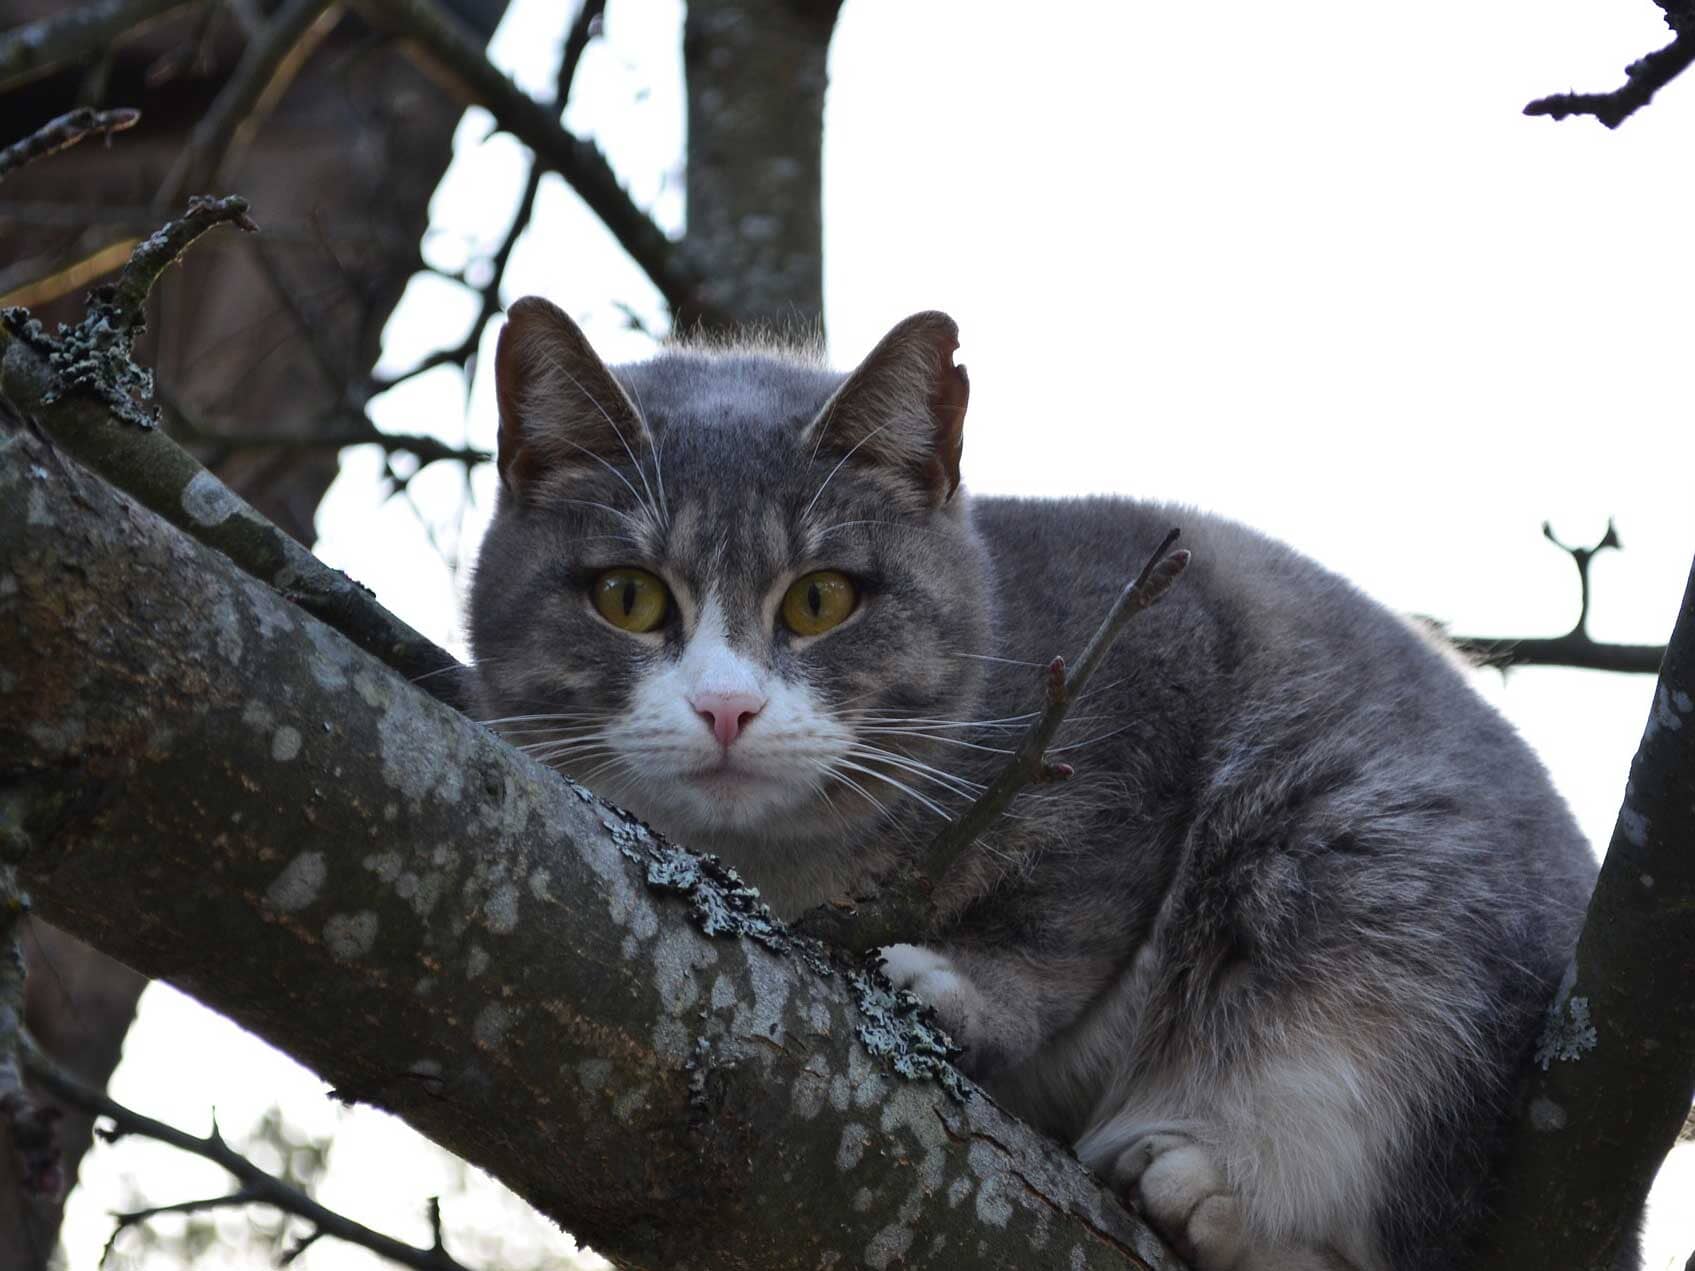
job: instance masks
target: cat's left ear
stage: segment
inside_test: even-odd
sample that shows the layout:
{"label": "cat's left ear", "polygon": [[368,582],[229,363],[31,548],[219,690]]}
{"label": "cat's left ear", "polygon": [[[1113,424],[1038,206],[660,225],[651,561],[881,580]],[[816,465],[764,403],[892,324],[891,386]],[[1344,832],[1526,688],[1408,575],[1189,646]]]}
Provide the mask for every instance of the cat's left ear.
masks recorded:
{"label": "cat's left ear", "polygon": [[944,312],[928,311],[911,316],[895,326],[839,388],[802,437],[820,453],[831,453],[879,467],[916,484],[932,508],[946,504],[959,488],[964,419],[970,390],[965,368],[952,362],[959,344],[957,324]]}

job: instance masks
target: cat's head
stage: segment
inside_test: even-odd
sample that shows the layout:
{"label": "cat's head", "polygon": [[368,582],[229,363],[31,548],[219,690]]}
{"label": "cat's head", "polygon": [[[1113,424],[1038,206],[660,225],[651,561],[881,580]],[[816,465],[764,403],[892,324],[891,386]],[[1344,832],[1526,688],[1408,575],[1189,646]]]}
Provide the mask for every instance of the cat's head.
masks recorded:
{"label": "cat's head", "polygon": [[535,297],[514,304],[500,339],[497,364],[500,491],[496,515],[479,557],[468,612],[483,714],[512,741],[641,815],[685,844],[745,857],[737,844],[787,848],[844,836],[906,799],[949,803],[924,767],[940,722],[970,716],[990,624],[987,563],[958,483],[967,377],[953,362],[957,327],[943,313],[920,313],[899,324],[849,376],[784,353],[674,348],[645,363],[608,368],[567,315]]}

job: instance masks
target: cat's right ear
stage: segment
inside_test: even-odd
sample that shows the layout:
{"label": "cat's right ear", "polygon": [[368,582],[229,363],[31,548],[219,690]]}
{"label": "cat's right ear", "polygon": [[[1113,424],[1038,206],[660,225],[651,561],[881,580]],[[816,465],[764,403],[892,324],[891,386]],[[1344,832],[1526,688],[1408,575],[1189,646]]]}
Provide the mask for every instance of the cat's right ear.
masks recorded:
{"label": "cat's right ear", "polygon": [[501,479],[514,494],[522,495],[547,477],[634,460],[642,447],[650,444],[645,426],[625,391],[573,321],[554,304],[533,295],[517,301],[509,311],[498,341],[496,357],[496,392],[500,419],[497,466]]}

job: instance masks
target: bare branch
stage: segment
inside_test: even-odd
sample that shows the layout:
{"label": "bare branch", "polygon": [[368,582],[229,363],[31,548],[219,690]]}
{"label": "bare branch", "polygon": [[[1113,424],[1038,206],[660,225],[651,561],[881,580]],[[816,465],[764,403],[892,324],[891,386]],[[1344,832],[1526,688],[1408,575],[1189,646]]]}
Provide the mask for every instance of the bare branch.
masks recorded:
{"label": "bare branch", "polygon": [[1544,115],[1560,120],[1575,115],[1592,115],[1610,129],[1617,128],[1622,122],[1651,101],[1656,93],[1695,61],[1695,26],[1687,26],[1680,30],[1671,43],[1643,57],[1626,68],[1626,83],[1614,91],[1598,94],[1564,93],[1538,99],[1525,106],[1524,114],[1533,116]]}
{"label": "bare branch", "polygon": [[564,130],[550,109],[526,95],[492,64],[462,25],[432,0],[356,0],[357,5],[373,22],[410,38],[473,99],[489,110],[501,127],[531,149],[544,167],[561,175],[599,218],[666,299],[680,325],[703,319],[710,325],[730,325],[730,318],[702,298],[702,279],[679,247],[631,200],[598,147]]}
{"label": "bare branch", "polygon": [[1047,760],[1047,749],[1072,706],[1130,619],[1163,599],[1191,559],[1188,550],[1169,551],[1180,533],[1174,528],[1117,598],[1069,674],[1062,657],[1056,657],[1044,673],[1045,707],[996,778],[958,818],[948,824],[917,860],[902,865],[892,877],[881,882],[874,896],[859,898],[852,907],[822,906],[805,915],[796,926],[807,933],[851,951],[866,952],[898,940],[912,939],[932,926],[935,916],[930,897],[936,881],[945,879],[972,843],[999,818],[1026,784],[1067,779],[1072,773],[1070,765]]}
{"label": "bare branch", "polygon": [[[442,365],[456,365],[466,372],[480,345],[482,334],[488,323],[501,312],[500,287],[513,251],[531,220],[545,167],[533,157],[525,187],[506,234],[489,262],[489,276],[479,289],[480,307],[463,340],[454,347],[434,351],[410,369],[392,377],[372,381],[371,392],[380,392]],[[604,0],[587,0],[579,9],[566,36],[556,80],[554,114],[562,113],[583,54],[599,27],[605,6]]]}
{"label": "bare branch", "polygon": [[1447,642],[1479,665],[1504,669],[1515,666],[1538,665],[1628,673],[1653,674],[1658,671],[1665,651],[1664,646],[1623,644],[1596,641],[1583,634],[1546,638],[1495,638],[1443,635]]}
{"label": "bare branch", "polygon": [[333,0],[287,0],[270,21],[252,38],[238,66],[198,125],[162,183],[154,202],[155,209],[173,208],[193,186],[214,184],[239,136],[250,133],[286,89],[310,53],[334,25],[340,11]]}
{"label": "bare branch", "polygon": [[228,1195],[187,1201],[117,1214],[118,1225],[107,1245],[108,1252],[122,1230],[160,1214],[202,1211],[211,1208],[265,1204],[313,1222],[319,1233],[365,1248],[400,1265],[424,1271],[467,1271],[441,1245],[438,1226],[434,1247],[419,1248],[385,1235],[322,1205],[304,1192],[259,1168],[227,1143],[214,1127],[206,1137],[198,1137],[132,1110],[64,1072],[34,1044],[26,1041],[23,1053],[28,1076],[64,1102],[109,1120],[113,1125],[106,1137],[137,1135],[159,1141],[217,1164],[236,1179],[241,1187]]}
{"label": "bare branch", "polygon": [[1621,672],[1654,674],[1659,670],[1665,646],[1620,644],[1595,641],[1586,631],[1591,604],[1590,569],[1594,557],[1604,551],[1624,546],[1611,519],[1602,538],[1592,546],[1573,546],[1560,541],[1547,521],[1543,526],[1543,536],[1570,556],[1579,575],[1579,613],[1571,630],[1563,636],[1548,638],[1494,638],[1450,635],[1441,623],[1425,617],[1418,618],[1439,633],[1448,643],[1478,664],[1503,669],[1517,665],[1548,665]]}
{"label": "bare branch", "polygon": [[59,116],[28,136],[0,150],[0,181],[8,173],[35,160],[71,147],[88,137],[97,135],[109,141],[111,134],[131,127],[141,118],[138,111],[127,108],[99,111],[84,107]]}
{"label": "bare branch", "polygon": [[378,606],[367,591],[340,572],[327,567],[218,480],[161,429],[138,429],[112,410],[104,398],[69,392],[51,361],[52,344],[36,325],[14,317],[0,325],[0,389],[71,454],[187,533],[228,557],[241,569],[276,590],[442,700],[452,702],[459,664],[452,656]]}
{"label": "bare branch", "polygon": [[176,439],[198,446],[212,446],[236,449],[324,450],[374,444],[390,454],[411,454],[421,466],[444,461],[475,465],[493,460],[493,454],[471,446],[455,446],[425,434],[390,433],[380,430],[368,417],[349,408],[339,416],[343,423],[326,420],[320,430],[298,435],[235,431],[211,425],[167,395],[160,393]]}
{"label": "bare branch", "polygon": [[1540,1266],[1611,1267],[1695,1096],[1695,925],[1689,921],[1695,905],[1695,802],[1690,796],[1695,764],[1695,573],[1693,567],[1656,687],[1655,698],[1576,952],[1551,1010],[1525,1084],[1503,1167],[1504,1194],[1480,1271]]}
{"label": "bare branch", "polygon": [[117,40],[172,10],[183,7],[190,0],[104,0],[98,3],[69,7],[53,15],[15,28],[0,38],[0,93],[61,67],[108,50]]}
{"label": "bare branch", "polygon": [[197,239],[220,224],[233,224],[247,233],[257,233],[258,227],[248,215],[248,201],[240,196],[213,197],[195,196],[189,200],[186,212],[157,231],[137,247],[108,295],[100,297],[96,307],[106,311],[90,315],[90,321],[113,324],[122,333],[133,335],[144,326],[144,305],[159,277]]}

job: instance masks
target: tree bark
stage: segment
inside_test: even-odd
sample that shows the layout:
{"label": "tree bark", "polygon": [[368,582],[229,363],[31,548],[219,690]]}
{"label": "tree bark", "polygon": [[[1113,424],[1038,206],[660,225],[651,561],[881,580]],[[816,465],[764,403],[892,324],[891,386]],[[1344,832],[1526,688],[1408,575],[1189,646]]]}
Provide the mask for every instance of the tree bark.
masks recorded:
{"label": "tree bark", "polygon": [[[979,1267],[1176,1268],[1178,1263],[1073,1160],[976,1093],[960,1101],[935,1081],[903,1079],[872,1051],[917,1044],[906,1022],[863,1013],[869,991],[795,946],[723,887],[620,813],[518,754],[85,471],[29,427],[0,431],[0,827],[31,844],[21,872],[42,913],[144,973],[173,981],[318,1071],[346,1096],[381,1105],[496,1176],[622,1266],[662,1268]],[[649,885],[670,867],[669,897]]]}
{"label": "tree bark", "polygon": [[1521,1108],[1503,1162],[1504,1196],[1479,1271],[1506,1271],[1533,1266],[1612,1268],[1621,1250],[1633,1248],[1642,1205],[1695,1100],[1695,839],[1695,573],[1693,568],[1662,666],[1653,705],[1573,961],[1557,996],[1522,1091]]}
{"label": "tree bark", "polygon": [[[684,37],[688,119],[686,252],[705,276],[702,297],[737,322],[791,328],[822,321],[822,136],[828,48],[840,0],[689,0]],[[699,314],[678,312],[679,325],[693,325]]]}

